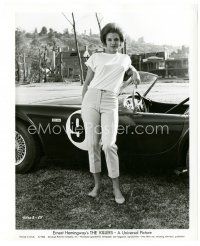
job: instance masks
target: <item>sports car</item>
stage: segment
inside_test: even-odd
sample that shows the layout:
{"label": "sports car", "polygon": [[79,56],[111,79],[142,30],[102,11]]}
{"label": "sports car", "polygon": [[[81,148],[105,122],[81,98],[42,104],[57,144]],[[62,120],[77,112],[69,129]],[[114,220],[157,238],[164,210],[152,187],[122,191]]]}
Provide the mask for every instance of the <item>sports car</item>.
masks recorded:
{"label": "sports car", "polygon": [[[189,170],[189,97],[178,103],[158,102],[147,97],[150,91],[156,83],[158,76],[145,72],[140,72],[141,81],[150,85],[148,89],[143,93],[134,88],[133,84],[126,82],[127,86],[121,90],[118,97],[119,105],[119,124],[117,138],[118,153],[121,166],[125,165],[131,168],[135,166],[145,164],[147,168],[151,168],[150,163],[157,164],[162,168],[165,164],[177,170]],[[25,173],[31,170],[39,161],[42,156],[46,156],[52,158],[67,158],[68,161],[73,160],[80,163],[88,163],[87,147],[83,122],[81,116],[81,96],[74,96],[30,104],[16,104],[16,172],[21,173]]]}

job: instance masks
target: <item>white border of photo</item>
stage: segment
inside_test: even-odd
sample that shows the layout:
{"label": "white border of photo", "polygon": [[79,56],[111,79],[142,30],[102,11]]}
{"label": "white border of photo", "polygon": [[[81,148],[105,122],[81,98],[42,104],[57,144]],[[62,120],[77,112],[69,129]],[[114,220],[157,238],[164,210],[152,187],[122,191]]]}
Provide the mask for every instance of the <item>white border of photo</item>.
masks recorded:
{"label": "white border of photo", "polygon": [[[15,12],[60,12],[64,11],[71,12],[76,8],[84,12],[96,12],[97,10],[102,13],[108,9],[114,11],[131,11],[130,4],[134,8],[135,6],[144,4],[144,9],[147,0],[133,0],[97,1],[87,0],[83,1],[79,0],[68,1],[64,0],[60,1],[45,0],[41,1],[37,0],[25,1],[22,0],[14,1],[5,1],[0,3],[1,15],[1,43],[1,50],[3,54],[1,57],[1,99],[1,136],[3,136],[1,143],[1,176],[0,181],[1,193],[1,209],[0,237],[6,239],[19,239],[20,235],[52,235],[52,230],[15,230],[15,194],[14,143],[15,115],[14,107],[15,105],[15,72],[14,68],[15,64],[14,59],[15,50],[14,43],[15,17]],[[185,235],[180,245],[187,245],[186,240],[197,240],[199,218],[198,207],[198,177],[199,173],[197,156],[198,152],[197,148],[198,126],[198,109],[197,105],[198,101],[197,91],[199,90],[197,72],[197,45],[197,5],[193,5],[198,1],[193,1],[163,0],[162,3],[174,5],[176,4],[184,5],[191,8],[191,32],[189,72],[190,78],[190,158],[190,225],[189,229],[179,230],[150,230],[156,235]],[[80,243],[96,243],[94,244],[103,243],[96,240],[87,241],[80,239]],[[134,243],[134,239],[127,239],[122,241],[128,245]],[[159,245],[161,242],[156,242],[148,241],[148,245]],[[119,240],[111,239],[114,244],[122,243]],[[161,1],[157,1],[149,0],[153,4],[160,4]],[[162,244],[170,244],[162,240]],[[169,243],[176,242],[176,238]],[[50,243],[56,243],[53,239]],[[38,242],[34,240],[31,242],[35,243]],[[63,243],[66,243],[66,238]],[[23,242],[20,239],[20,244]],[[24,240],[25,244],[28,241]],[[69,243],[77,240],[70,241]],[[137,241],[138,244],[142,243]]]}

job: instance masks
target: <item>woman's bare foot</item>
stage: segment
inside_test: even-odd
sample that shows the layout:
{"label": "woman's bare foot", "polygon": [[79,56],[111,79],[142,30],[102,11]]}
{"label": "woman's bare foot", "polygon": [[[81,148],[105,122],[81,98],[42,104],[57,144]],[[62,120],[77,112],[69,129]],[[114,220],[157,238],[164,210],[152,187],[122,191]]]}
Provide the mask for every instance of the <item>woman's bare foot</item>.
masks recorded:
{"label": "woman's bare foot", "polygon": [[88,193],[88,196],[93,197],[93,198],[97,196],[98,196],[99,192],[100,184],[100,173],[93,173],[94,181],[95,181],[95,185],[92,191]]}
{"label": "woman's bare foot", "polygon": [[98,196],[99,192],[99,187],[97,186],[95,186],[92,191],[88,193],[88,197],[89,196],[94,198]]}
{"label": "woman's bare foot", "polygon": [[120,190],[121,189],[114,189],[113,192],[115,199],[116,203],[121,204],[125,202],[125,198],[123,196]]}
{"label": "woman's bare foot", "polygon": [[116,203],[121,204],[125,202],[125,199],[122,194],[120,189],[119,182],[119,178],[117,177],[118,178],[114,178],[112,179],[113,185],[113,192],[115,199]]}

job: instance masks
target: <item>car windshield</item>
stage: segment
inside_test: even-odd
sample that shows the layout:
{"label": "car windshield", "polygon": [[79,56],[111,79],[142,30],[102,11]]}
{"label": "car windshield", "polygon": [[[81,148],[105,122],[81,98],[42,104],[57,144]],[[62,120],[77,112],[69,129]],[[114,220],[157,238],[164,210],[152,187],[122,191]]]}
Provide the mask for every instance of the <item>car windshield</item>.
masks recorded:
{"label": "car windshield", "polygon": [[152,100],[160,102],[174,103],[178,103],[180,102],[189,96],[189,80],[186,80],[182,78],[165,78],[167,79],[160,78],[159,79],[157,75],[151,73],[145,72],[140,71],[139,74],[140,74],[141,82],[137,87],[133,84],[130,84],[120,91],[120,95],[126,94],[128,95],[132,95],[133,91],[135,92],[137,91],[143,96]]}
{"label": "car windshield", "polygon": [[[141,81],[141,85],[140,83],[139,87],[142,85],[146,85],[141,87],[144,87],[142,88],[141,88],[143,93],[140,94],[144,94],[148,89],[152,89],[149,87],[154,86],[153,84],[156,80],[159,77],[156,75],[151,73],[140,71],[139,72],[140,77]],[[120,94],[132,94],[133,90],[137,89],[136,88],[136,86],[132,83],[131,83],[128,85],[120,91]],[[127,81],[132,79],[130,78]],[[145,88],[145,92],[144,90]]]}

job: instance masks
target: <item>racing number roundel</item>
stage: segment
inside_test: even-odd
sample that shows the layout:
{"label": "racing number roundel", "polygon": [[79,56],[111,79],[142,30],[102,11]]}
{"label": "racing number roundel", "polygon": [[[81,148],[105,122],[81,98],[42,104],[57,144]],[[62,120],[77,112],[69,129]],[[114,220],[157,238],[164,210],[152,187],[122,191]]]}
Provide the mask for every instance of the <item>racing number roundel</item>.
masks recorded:
{"label": "racing number roundel", "polygon": [[77,110],[68,117],[66,124],[66,132],[68,137],[73,144],[77,147],[83,150],[87,150],[87,148],[85,136],[85,131],[83,121],[81,117],[81,110]]}

